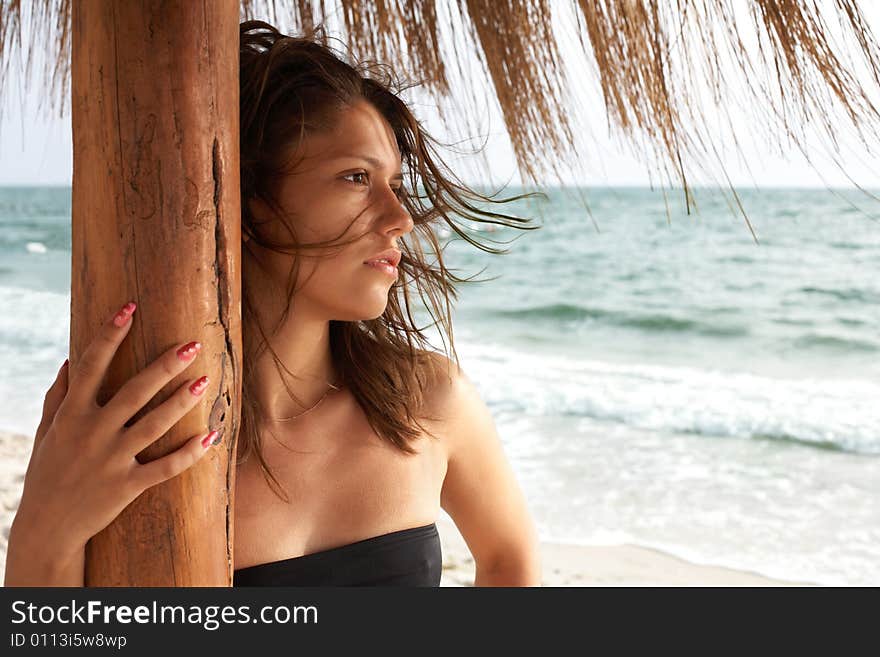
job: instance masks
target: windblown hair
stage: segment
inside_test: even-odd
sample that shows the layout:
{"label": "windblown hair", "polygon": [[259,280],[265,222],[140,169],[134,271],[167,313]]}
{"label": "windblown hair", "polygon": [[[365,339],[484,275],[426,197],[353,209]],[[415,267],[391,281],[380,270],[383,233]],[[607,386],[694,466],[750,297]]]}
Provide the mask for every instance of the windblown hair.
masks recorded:
{"label": "windblown hair", "polygon": [[[530,220],[488,210],[486,204],[501,204],[534,195],[524,194],[502,199],[480,193],[457,180],[437,154],[438,142],[427,134],[400,95],[406,88],[387,66],[366,62],[350,63],[330,46],[321,25],[298,37],[286,36],[266,22],[253,20],[240,24],[240,133],[242,234],[251,238],[242,244],[246,263],[255,257],[252,244],[294,256],[287,291],[288,304],[280,322],[290,314],[300,257],[306,250],[341,246],[354,240],[303,244],[296,238],[296,222],[287,216],[277,199],[278,184],[295,169],[296,154],[305,137],[334,128],[342,110],[364,100],[370,103],[391,126],[401,155],[404,183],[398,196],[414,222],[413,231],[398,244],[402,252],[398,279],[391,287],[385,312],[376,320],[330,322],[331,357],[341,385],[350,389],[375,433],[407,454],[416,452],[409,444],[428,431],[418,422],[429,418],[420,412],[428,384],[451,362],[432,353],[424,328],[417,326],[412,306],[416,296],[437,325],[447,350],[458,364],[453,340],[451,314],[457,283],[467,282],[446,268],[434,226],[441,223],[476,247],[490,253],[503,253],[474,237],[461,220],[533,230]],[[241,428],[239,438],[239,464],[254,453],[270,487],[282,488],[263,456],[259,419],[264,416],[255,392],[254,362],[267,348],[291,397],[295,399],[281,370],[295,377],[282,363],[269,343],[266,330],[256,313],[245,269],[243,273],[242,308],[244,361]],[[268,240],[248,203],[254,198],[266,204],[284,225],[290,241]],[[423,246],[429,245],[434,263],[429,264]]]}

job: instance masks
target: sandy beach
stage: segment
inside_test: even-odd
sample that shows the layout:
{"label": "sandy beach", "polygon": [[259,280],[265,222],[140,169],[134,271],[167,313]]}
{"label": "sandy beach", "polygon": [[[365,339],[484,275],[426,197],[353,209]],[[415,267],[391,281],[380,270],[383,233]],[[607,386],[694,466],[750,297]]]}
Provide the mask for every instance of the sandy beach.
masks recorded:
{"label": "sandy beach", "polygon": [[[774,580],[757,574],[720,567],[694,564],[663,552],[633,545],[585,546],[548,543],[541,543],[543,586],[796,586],[801,584]],[[5,572],[6,552],[9,530],[20,500],[24,476],[31,448],[31,437],[0,431],[0,578]],[[448,516],[440,515],[438,526],[442,540],[443,568],[441,586],[472,586],[474,579],[474,561],[461,535]]]}
{"label": "sandy beach", "polygon": [[[758,574],[715,566],[695,564],[661,551],[634,545],[584,546],[541,542],[543,586],[554,587],[611,586],[798,586],[802,584],[771,579]],[[474,563],[463,539],[453,523],[446,519],[439,519],[438,526],[442,538],[443,560],[443,572],[441,586],[472,586],[474,579]]]}

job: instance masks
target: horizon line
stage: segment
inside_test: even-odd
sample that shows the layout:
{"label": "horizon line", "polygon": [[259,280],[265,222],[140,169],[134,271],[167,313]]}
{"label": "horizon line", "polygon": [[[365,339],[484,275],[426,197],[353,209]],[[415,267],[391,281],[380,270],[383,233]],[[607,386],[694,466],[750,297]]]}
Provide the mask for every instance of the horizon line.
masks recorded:
{"label": "horizon line", "polygon": [[[731,185],[689,185],[687,189],[696,190],[728,190],[732,187],[738,191],[747,190],[810,190],[843,191],[851,190],[880,192],[880,186],[857,186],[785,185],[761,185],[732,183]],[[675,186],[663,187],[646,183],[625,183],[603,184],[589,183],[585,184],[563,183],[544,184],[539,186],[507,183],[499,192],[509,188],[526,189],[625,189],[643,189],[651,191],[684,191],[684,186]],[[43,184],[39,183],[10,183],[0,182],[0,189],[18,188],[22,189],[37,188],[63,188],[72,189],[72,184],[52,183]],[[488,187],[498,187],[490,183],[476,183],[464,182],[467,186],[480,189]]]}

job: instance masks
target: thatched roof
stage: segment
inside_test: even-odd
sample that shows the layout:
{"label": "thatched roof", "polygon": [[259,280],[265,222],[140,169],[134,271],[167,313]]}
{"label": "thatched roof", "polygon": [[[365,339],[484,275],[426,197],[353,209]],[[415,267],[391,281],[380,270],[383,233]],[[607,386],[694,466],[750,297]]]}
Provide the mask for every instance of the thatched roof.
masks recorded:
{"label": "thatched roof", "polygon": [[[424,0],[241,0],[241,19],[262,18],[288,31],[333,19],[342,29],[340,35],[356,56],[389,63],[408,78],[422,80],[451,120],[469,123],[477,97],[466,98],[462,91],[490,88],[473,78],[483,75],[491,81],[522,175],[531,181],[576,165],[585,130],[578,109],[586,102],[605,104],[609,126],[640,151],[645,162],[654,161],[668,180],[678,179],[687,193],[690,167],[721,161],[711,123],[737,107],[783,149],[786,139],[808,156],[804,126],[814,123],[833,146],[842,127],[830,118],[842,113],[868,149],[877,144],[878,112],[853,71],[860,65],[873,90],[880,86],[880,63],[877,42],[855,0],[741,0]],[[64,112],[70,73],[70,0],[33,0],[33,36],[29,44],[20,43],[21,1],[0,0],[0,71],[4,76],[15,51],[26,50],[29,61],[37,47],[48,52],[47,84],[52,107]],[[569,73],[579,66],[593,72],[600,85],[602,98],[582,98],[589,82]],[[744,75],[743,88],[729,87],[731,71]],[[472,71],[475,55],[482,70]],[[565,38],[574,45],[563,52]]]}

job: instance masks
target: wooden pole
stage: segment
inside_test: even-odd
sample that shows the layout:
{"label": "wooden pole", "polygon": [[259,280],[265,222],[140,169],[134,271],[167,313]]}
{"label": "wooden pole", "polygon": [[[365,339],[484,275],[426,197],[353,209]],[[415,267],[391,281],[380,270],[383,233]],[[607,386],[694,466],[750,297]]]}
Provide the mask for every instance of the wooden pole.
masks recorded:
{"label": "wooden pole", "polygon": [[238,0],[118,2],[111,0],[72,3],[72,103],[73,145],[71,362],[74,366],[103,320],[129,299],[138,302],[134,323],[108,373],[97,403],[106,403],[123,383],[176,343],[196,339],[203,345],[200,355],[186,371],[168,384],[129,424],[141,418],[187,380],[207,373],[211,380],[203,401],[156,443],[137,456],[143,463],[170,452],[191,436],[207,429],[220,429],[223,441],[187,472],[146,491],[86,546],[86,586],[229,586],[232,580],[234,457],[239,422],[241,385]]}

